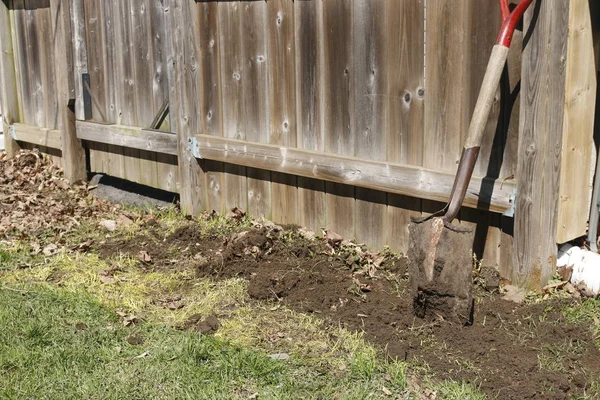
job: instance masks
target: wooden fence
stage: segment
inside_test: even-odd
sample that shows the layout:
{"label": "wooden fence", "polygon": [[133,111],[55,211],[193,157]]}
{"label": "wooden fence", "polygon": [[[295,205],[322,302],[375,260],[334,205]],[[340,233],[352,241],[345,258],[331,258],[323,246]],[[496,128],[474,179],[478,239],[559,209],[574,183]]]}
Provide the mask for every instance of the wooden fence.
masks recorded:
{"label": "wooden fence", "polygon": [[[284,0],[255,1],[133,0],[3,0],[0,7],[0,85],[6,130],[10,129],[9,153],[30,142],[61,158],[70,180],[86,177],[86,161],[89,169],[180,194],[183,210],[195,215],[203,210],[225,211],[237,205],[256,217],[318,229],[323,227],[372,246],[406,250],[409,218],[437,211],[448,196],[477,94],[500,22],[500,10],[496,0]],[[553,273],[557,244],[586,234],[594,157],[593,134],[596,73],[592,20],[596,5],[586,0],[537,0],[516,37],[485,135],[480,158],[458,223],[476,225],[475,251],[488,265],[496,265],[504,278],[538,287]],[[160,127],[155,122],[168,103],[169,116]],[[515,206],[515,218],[501,215]]]}

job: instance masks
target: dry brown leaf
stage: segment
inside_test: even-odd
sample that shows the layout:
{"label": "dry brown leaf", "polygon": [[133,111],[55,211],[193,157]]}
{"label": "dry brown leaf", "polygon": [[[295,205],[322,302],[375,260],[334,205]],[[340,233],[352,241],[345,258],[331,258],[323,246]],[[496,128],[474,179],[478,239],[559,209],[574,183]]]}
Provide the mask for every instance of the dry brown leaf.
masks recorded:
{"label": "dry brown leaf", "polygon": [[113,284],[116,282],[115,278],[114,278],[110,276],[100,275],[99,277],[100,281],[104,284]]}
{"label": "dry brown leaf", "polygon": [[388,389],[384,386],[383,385],[381,389],[383,393],[387,396],[392,396],[393,393]]}

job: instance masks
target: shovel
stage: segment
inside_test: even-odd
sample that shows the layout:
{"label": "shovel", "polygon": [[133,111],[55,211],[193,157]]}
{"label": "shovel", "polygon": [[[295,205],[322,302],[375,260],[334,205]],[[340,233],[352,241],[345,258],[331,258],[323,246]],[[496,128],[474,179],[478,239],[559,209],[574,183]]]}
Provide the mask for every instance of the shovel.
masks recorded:
{"label": "shovel", "polygon": [[444,208],[431,216],[419,219],[413,219],[409,227],[409,245],[408,254],[410,273],[410,284],[413,297],[414,312],[419,317],[434,317],[464,324],[471,324],[473,317],[472,245],[474,238],[474,231],[471,227],[457,226],[451,223],[457,215],[463,202],[477,160],[484,131],[507,58],[516,25],[533,0],[521,0],[513,11],[509,11],[508,0],[499,0],[502,11],[502,26],[490,58],[474,111],[449,200]]}

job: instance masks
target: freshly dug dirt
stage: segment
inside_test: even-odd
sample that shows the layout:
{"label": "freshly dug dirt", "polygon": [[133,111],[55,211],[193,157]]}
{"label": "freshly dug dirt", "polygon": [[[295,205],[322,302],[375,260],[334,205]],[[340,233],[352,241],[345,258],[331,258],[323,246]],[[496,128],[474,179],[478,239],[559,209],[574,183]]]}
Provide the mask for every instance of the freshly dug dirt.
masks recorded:
{"label": "freshly dug dirt", "polygon": [[[281,229],[263,228],[235,234],[225,240],[214,237],[202,238],[192,224],[162,239],[157,228],[155,237],[108,244],[100,253],[110,255],[117,251],[134,254],[146,250],[158,264],[170,259],[162,253],[168,247],[188,250],[179,253],[179,267],[196,268],[197,276],[218,279],[242,277],[248,280],[249,295],[258,301],[280,302],[295,310],[313,314],[354,331],[363,331],[368,340],[378,345],[388,356],[421,364],[433,377],[470,382],[492,398],[509,399],[565,399],[589,393],[589,384],[600,377],[600,355],[589,327],[570,324],[565,319],[561,310],[574,300],[554,301],[536,305],[519,305],[502,300],[499,296],[482,291],[476,301],[473,325],[467,327],[436,318],[420,319],[415,317],[407,280],[405,259],[389,257],[383,260],[356,247],[340,247],[340,243],[304,239],[299,235],[283,235]],[[218,328],[218,322],[197,319],[186,324],[187,328],[209,333]],[[494,275],[487,271],[485,278],[493,289],[498,287]]]}

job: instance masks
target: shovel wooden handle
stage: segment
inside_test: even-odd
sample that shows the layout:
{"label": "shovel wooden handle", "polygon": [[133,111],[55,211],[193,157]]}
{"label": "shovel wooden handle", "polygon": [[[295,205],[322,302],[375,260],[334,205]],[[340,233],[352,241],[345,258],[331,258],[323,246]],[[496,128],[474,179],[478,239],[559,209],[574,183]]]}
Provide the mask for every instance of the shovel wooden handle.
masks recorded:
{"label": "shovel wooden handle", "polygon": [[445,209],[444,220],[449,223],[455,218],[462,205],[478,156],[483,135],[490,113],[506,61],[516,25],[533,0],[522,0],[512,12],[508,14],[508,0],[500,0],[502,10],[503,22],[496,43],[493,48],[472,117],[463,151],[454,183],[449,202]]}
{"label": "shovel wooden handle", "polygon": [[470,124],[467,138],[464,147],[465,148],[479,147],[482,141],[483,133],[487,124],[491,109],[494,103],[496,93],[508,55],[509,48],[502,45],[494,45],[484,78],[472,117]]}

